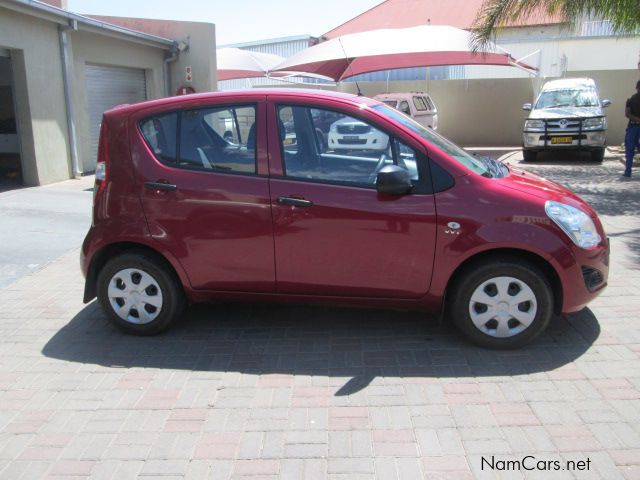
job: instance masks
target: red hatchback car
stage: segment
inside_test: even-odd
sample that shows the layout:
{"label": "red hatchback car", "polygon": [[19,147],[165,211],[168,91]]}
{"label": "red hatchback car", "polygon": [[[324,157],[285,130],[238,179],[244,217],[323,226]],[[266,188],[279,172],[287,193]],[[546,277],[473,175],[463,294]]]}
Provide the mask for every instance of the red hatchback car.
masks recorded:
{"label": "red hatchback car", "polygon": [[[476,344],[498,349],[524,346],[544,330],[553,314],[579,311],[605,288],[608,275],[608,241],[595,211],[571,191],[546,179],[509,168],[494,160],[477,158],[389,106],[361,96],[305,90],[251,90],[176,97],[119,107],[104,113],[100,137],[92,225],[82,246],[81,263],[86,279],[84,302],[97,297],[114,325],[132,334],[158,334],[180,315],[185,303],[222,299],[341,303],[443,312]],[[316,119],[331,116],[338,119],[330,126],[347,142],[385,141],[385,149],[337,149],[318,138]]]}

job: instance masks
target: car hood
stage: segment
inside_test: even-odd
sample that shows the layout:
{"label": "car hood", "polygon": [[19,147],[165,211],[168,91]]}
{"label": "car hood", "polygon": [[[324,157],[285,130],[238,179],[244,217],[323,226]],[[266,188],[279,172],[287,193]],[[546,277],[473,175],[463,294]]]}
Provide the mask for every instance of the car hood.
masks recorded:
{"label": "car hood", "polygon": [[576,117],[583,118],[603,116],[602,107],[596,106],[594,107],[565,107],[545,109],[538,109],[532,110],[529,116],[530,119],[544,119],[567,118]]}
{"label": "car hood", "polygon": [[597,218],[596,212],[583,200],[576,194],[563,185],[535,174],[511,167],[510,167],[510,174],[500,180],[504,187],[534,196],[546,200],[552,200],[564,203],[580,209],[593,218]]}

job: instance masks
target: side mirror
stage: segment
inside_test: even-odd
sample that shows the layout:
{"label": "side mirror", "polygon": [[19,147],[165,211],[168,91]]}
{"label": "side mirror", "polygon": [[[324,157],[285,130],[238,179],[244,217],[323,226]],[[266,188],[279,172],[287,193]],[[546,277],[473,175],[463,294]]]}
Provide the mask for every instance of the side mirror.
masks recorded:
{"label": "side mirror", "polygon": [[525,103],[522,107],[523,110],[530,111],[532,110],[532,104],[530,103]]}
{"label": "side mirror", "polygon": [[378,192],[381,193],[393,195],[403,195],[411,191],[413,187],[411,181],[411,177],[408,171],[396,165],[387,165],[378,172],[376,180],[376,187]]}
{"label": "side mirror", "polygon": [[603,99],[601,103],[602,108],[605,108],[611,105],[612,103],[612,101],[608,99]]}

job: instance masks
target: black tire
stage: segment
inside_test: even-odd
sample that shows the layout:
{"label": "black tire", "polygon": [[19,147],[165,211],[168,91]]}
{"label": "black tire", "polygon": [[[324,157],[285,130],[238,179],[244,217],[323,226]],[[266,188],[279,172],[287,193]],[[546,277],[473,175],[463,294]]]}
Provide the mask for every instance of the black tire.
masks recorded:
{"label": "black tire", "polygon": [[[461,272],[448,297],[448,311],[452,320],[464,335],[473,343],[482,347],[497,349],[513,349],[520,348],[530,343],[547,327],[553,314],[553,304],[554,298],[549,281],[541,271],[530,263],[517,259],[508,259],[504,260],[494,259],[485,264],[477,263]],[[491,280],[498,277],[511,277],[528,286],[535,297],[533,302],[524,302],[517,306],[518,310],[523,304],[534,317],[529,326],[525,327],[512,317],[507,322],[510,332],[513,327],[514,335],[502,338],[493,335],[497,333],[497,320],[491,319],[486,322],[487,330],[494,327],[490,322],[495,322],[496,332],[492,334],[483,331],[475,325],[471,317],[471,309],[483,305],[471,301],[472,294],[485,282],[489,282],[486,288],[491,287]],[[508,290],[519,288],[517,284],[508,282]],[[518,327],[524,329],[517,334]],[[518,289],[514,294],[520,293]]]}
{"label": "black tire", "polygon": [[590,153],[591,161],[594,162],[599,163],[603,162],[605,153],[605,148],[599,148],[601,149],[593,150]]}
{"label": "black tire", "polygon": [[523,160],[526,162],[535,162],[537,158],[537,153],[536,151],[528,150],[523,149]]}
{"label": "black tire", "polygon": [[[112,324],[126,333],[144,336],[155,335],[166,329],[182,312],[184,308],[184,293],[180,282],[175,273],[161,256],[142,250],[133,250],[121,254],[109,260],[100,271],[97,278],[97,297]],[[115,310],[109,297],[108,290],[111,281],[118,272],[122,273],[126,268],[149,275],[155,282],[150,291],[154,295],[160,294],[161,308],[149,307],[152,311],[150,315],[156,315],[153,319],[147,323],[136,324],[121,318]],[[129,318],[136,315],[135,307],[131,307]],[[135,285],[135,272],[131,278],[131,282]],[[116,304],[121,301],[124,299],[115,299]],[[146,289],[143,294],[149,294]]]}

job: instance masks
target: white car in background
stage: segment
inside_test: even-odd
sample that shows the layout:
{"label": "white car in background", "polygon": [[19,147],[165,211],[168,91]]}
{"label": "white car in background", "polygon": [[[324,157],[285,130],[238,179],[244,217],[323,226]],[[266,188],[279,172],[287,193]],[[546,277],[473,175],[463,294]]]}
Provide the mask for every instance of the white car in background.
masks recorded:
{"label": "white car in background", "polygon": [[389,140],[388,135],[357,119],[350,117],[345,117],[331,124],[328,135],[328,149],[336,151],[384,151],[388,148]]}
{"label": "white car in background", "polygon": [[407,93],[386,93],[377,95],[372,98],[382,102],[406,114],[425,127],[437,130],[438,122],[437,108],[429,94],[422,92],[411,92]]}

